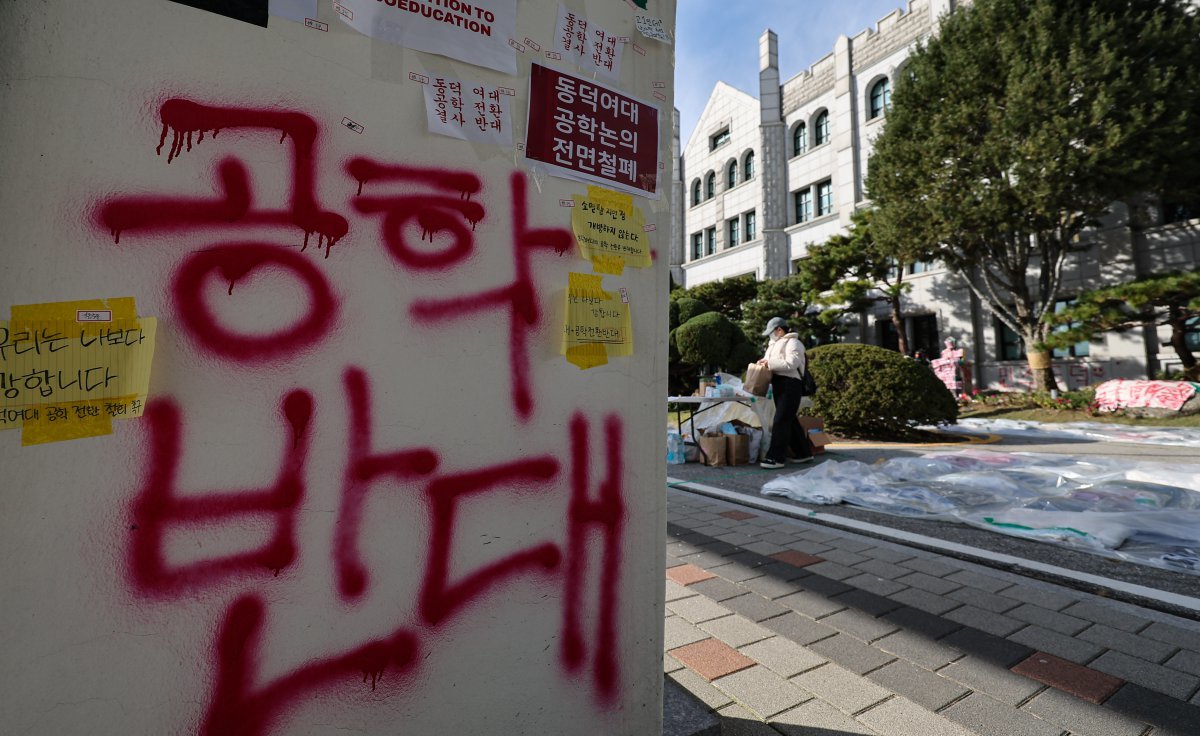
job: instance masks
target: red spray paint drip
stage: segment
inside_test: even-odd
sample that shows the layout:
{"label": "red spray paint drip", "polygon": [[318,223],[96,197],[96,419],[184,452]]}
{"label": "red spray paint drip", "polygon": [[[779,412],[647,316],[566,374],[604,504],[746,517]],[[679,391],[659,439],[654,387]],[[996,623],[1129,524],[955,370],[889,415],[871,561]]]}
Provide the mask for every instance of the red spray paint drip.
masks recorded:
{"label": "red spray paint drip", "polygon": [[[243,362],[268,360],[291,356],[317,343],[331,329],[339,306],[325,277],[309,260],[288,248],[266,243],[233,243],[220,245],[190,254],[180,265],[174,277],[172,290],[180,322],[202,348],[216,355]],[[230,295],[237,282],[258,269],[282,269],[295,277],[308,289],[309,303],[305,316],[288,328],[271,334],[251,335],[234,332],[221,325],[209,303],[205,288],[206,281],[215,273],[227,282]]]}
{"label": "red spray paint drip", "polygon": [[231,128],[280,132],[280,144],[291,138],[291,192],[288,209],[276,211],[250,210],[251,200],[248,175],[244,163],[235,159],[225,159],[218,169],[218,188],[225,197],[217,202],[182,198],[132,197],[113,198],[101,203],[96,212],[97,225],[110,233],[118,243],[122,231],[166,232],[173,233],[235,223],[244,225],[287,224],[297,226],[304,232],[306,241],[315,233],[318,237],[318,248],[325,246],[327,258],[330,250],[348,231],[348,222],[340,215],[322,210],[315,197],[315,150],[320,126],[311,118],[301,113],[268,109],[210,106],[183,99],[171,99],[163,103],[159,112],[163,126],[156,152],[160,155],[170,132],[172,137],[167,156],[169,164],[185,150],[191,150],[195,133],[197,145],[210,130],[214,140],[221,129]]}

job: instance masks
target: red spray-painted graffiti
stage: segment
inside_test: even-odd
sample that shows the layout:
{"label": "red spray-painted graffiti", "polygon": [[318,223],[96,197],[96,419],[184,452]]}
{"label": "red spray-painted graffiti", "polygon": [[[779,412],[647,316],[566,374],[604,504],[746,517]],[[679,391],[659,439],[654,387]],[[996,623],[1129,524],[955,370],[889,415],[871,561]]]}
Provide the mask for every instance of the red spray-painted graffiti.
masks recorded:
{"label": "red spray-painted graffiti", "polygon": [[[428,447],[381,449],[375,443],[370,379],[364,370],[346,366],[342,381],[347,417],[346,455],[330,548],[332,588],[345,606],[365,604],[377,578],[363,553],[364,508],[370,494],[381,481],[399,485],[424,501],[429,529],[427,557],[419,562],[416,618],[334,652],[324,652],[264,683],[259,680],[280,654],[264,643],[274,597],[261,590],[232,597],[216,629],[213,657],[214,685],[200,732],[262,736],[298,705],[320,695],[386,677],[389,688],[405,688],[420,661],[425,633],[469,617],[477,605],[523,579],[561,585],[560,667],[577,675],[588,665],[598,703],[612,705],[620,688],[618,622],[622,537],[626,517],[622,422],[613,415],[603,420],[604,455],[594,459],[588,420],[578,412],[570,420],[568,452],[529,453],[519,459],[444,474],[438,452]],[[149,469],[133,500],[127,571],[134,591],[146,597],[185,596],[232,581],[268,584],[301,555],[296,520],[306,496],[307,458],[313,432],[314,398],[298,389],[282,399],[283,453],[274,482],[263,488],[184,494],[176,488],[184,441],[182,410],[169,398],[149,403],[143,425],[149,434]],[[339,313],[339,296],[312,260],[280,244],[241,240],[213,245],[181,256],[170,289],[181,324],[202,352],[236,363],[263,363],[317,348],[328,336]],[[257,224],[295,224],[328,252],[348,231],[346,219],[321,209],[315,197],[319,127],[309,116],[294,112],[211,106],[175,99],[163,104],[159,155],[166,146],[168,163],[224,129],[273,130],[292,140],[292,194],[287,211],[258,211],[247,166],[231,157],[217,163],[215,199],[112,197],[96,207],[96,223],[119,243],[122,233],[178,233]],[[381,216],[381,243],[399,266],[409,272],[447,271],[472,259],[477,225],[486,219],[486,207],[472,198],[485,190],[481,178],[472,172],[424,168],[355,157],[344,168],[359,187],[351,203],[359,213]],[[511,395],[515,415],[528,422],[534,413],[528,341],[543,319],[534,279],[535,253],[565,253],[574,242],[568,229],[530,227],[525,175],[510,174],[512,280],[476,293],[418,300],[409,309],[418,324],[426,326],[492,309],[507,312]],[[463,573],[453,565],[464,552],[463,506],[502,498],[518,503],[531,498],[540,506],[556,501],[563,505],[562,539],[541,539]],[[254,334],[220,323],[209,286],[219,278],[230,292],[263,271],[280,271],[298,281],[309,298],[303,312],[276,333]],[[173,530],[233,529],[247,517],[270,520],[270,537],[256,549],[182,563],[172,562]],[[415,184],[431,188],[432,194],[362,194],[366,185]],[[421,231],[421,246],[411,242],[414,226]],[[599,541],[599,555],[589,556],[589,543]]]}
{"label": "red spray-painted graffiti", "polygon": [[[267,489],[217,491],[204,494],[179,494],[176,479],[181,456],[182,424],[177,406],[167,399],[148,402],[143,419],[150,435],[151,449],[147,475],[132,507],[133,532],[129,549],[131,578],[139,591],[148,595],[175,592],[181,588],[207,585],[234,575],[269,570],[276,574],[294,561],[296,554],[295,527],[297,507],[306,490],[303,477],[308,451],[310,422],[313,411],[311,395],[296,390],[285,397],[281,410],[290,429],[275,482]],[[171,528],[237,520],[248,515],[274,517],[274,531],[269,542],[257,550],[180,566],[169,565],[166,554],[166,537]]]}
{"label": "red spray-painted graffiti", "polygon": [[530,384],[530,368],[528,354],[528,335],[541,324],[541,311],[532,277],[531,255],[538,250],[553,250],[561,256],[571,247],[573,240],[570,231],[560,228],[531,229],[528,225],[526,181],[524,174],[515,171],[510,177],[512,196],[512,236],[515,277],[510,284],[474,295],[440,300],[417,301],[410,310],[417,321],[429,323],[495,308],[507,309],[509,313],[509,348],[513,403],[517,414],[523,420],[531,419],[534,407]]}
{"label": "red spray-painted graffiti", "polygon": [[[343,376],[349,426],[344,482],[331,554],[338,592],[344,600],[359,600],[369,589],[370,574],[358,551],[363,499],[371,483],[382,478],[421,484],[430,512],[430,536],[418,598],[420,620],[348,649],[315,659],[262,686],[255,676],[269,654],[260,643],[267,607],[261,594],[243,595],[228,605],[217,637],[214,656],[215,685],[202,730],[205,736],[269,734],[272,721],[318,691],[351,685],[359,675],[374,687],[386,673],[394,686],[416,666],[420,624],[437,629],[520,576],[560,580],[563,589],[560,659],[565,670],[578,673],[590,653],[597,701],[611,704],[619,690],[618,635],[618,581],[625,514],[622,423],[613,415],[604,420],[603,479],[593,496],[589,479],[593,461],[588,419],[577,412],[570,420],[570,491],[564,513],[565,540],[544,540],[451,580],[452,559],[459,536],[458,505],[496,493],[552,499],[561,492],[559,459],[550,454],[438,476],[438,456],[425,447],[378,453],[372,442],[369,381],[362,369],[350,367]],[[150,450],[146,479],[133,501],[128,574],[135,591],[148,597],[182,596],[238,579],[263,581],[292,564],[300,551],[295,537],[296,515],[305,496],[306,461],[314,413],[312,396],[297,389],[283,399],[284,449],[276,481],[269,488],[181,495],[176,487],[183,435],[180,411],[170,399],[151,400],[144,415]],[[181,527],[207,528],[248,515],[267,516],[274,521],[272,540],[257,550],[187,564],[169,565],[168,531]],[[603,540],[595,606],[585,605],[589,531],[598,530]],[[585,611],[594,611],[594,636],[585,635]]]}
{"label": "red spray-painted graffiti", "polygon": [[324,244],[327,258],[330,250],[348,231],[348,223],[341,215],[322,210],[315,196],[316,152],[319,126],[311,117],[297,112],[210,106],[183,99],[169,99],[160,108],[162,131],[156,152],[161,154],[168,132],[173,134],[167,158],[168,165],[185,150],[191,151],[195,134],[197,145],[208,131],[215,137],[224,129],[242,129],[280,131],[280,144],[290,137],[292,141],[292,176],[289,209],[280,211],[259,211],[250,209],[252,201],[247,170],[241,162],[231,159],[223,160],[218,168],[218,181],[225,199],[214,201],[162,198],[118,198],[107,201],[98,209],[98,222],[119,244],[121,233],[126,231],[175,232],[206,226],[224,224],[291,224],[303,231],[305,247],[313,233],[318,236],[318,249]]}

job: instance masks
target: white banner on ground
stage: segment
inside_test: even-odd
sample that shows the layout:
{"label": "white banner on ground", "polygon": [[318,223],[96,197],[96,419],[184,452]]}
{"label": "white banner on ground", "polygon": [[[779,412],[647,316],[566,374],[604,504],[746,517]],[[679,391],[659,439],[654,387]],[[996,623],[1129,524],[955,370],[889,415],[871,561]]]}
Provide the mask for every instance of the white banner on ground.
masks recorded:
{"label": "white banner on ground", "polygon": [[429,132],[469,141],[512,145],[512,132],[507,95],[503,89],[477,82],[463,81],[448,77],[431,76],[424,90]]}
{"label": "white banner on ground", "polygon": [[456,0],[333,0],[335,10],[343,21],[359,32],[376,39],[417,50],[440,55],[514,75],[517,70],[514,48],[508,42],[516,36],[517,0],[482,0],[467,2]]}

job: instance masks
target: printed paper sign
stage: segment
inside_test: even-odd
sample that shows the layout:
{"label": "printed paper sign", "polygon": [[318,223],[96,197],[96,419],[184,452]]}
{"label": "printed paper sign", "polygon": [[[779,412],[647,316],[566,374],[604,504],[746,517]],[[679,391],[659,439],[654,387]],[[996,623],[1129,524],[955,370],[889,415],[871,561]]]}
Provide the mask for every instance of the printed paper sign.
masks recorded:
{"label": "printed paper sign", "polygon": [[137,316],[133,298],[13,306],[11,320],[0,322],[0,429],[23,428],[22,445],[28,445],[111,433],[111,421],[115,418],[132,418],[142,415],[148,389],[155,339],[156,319]]}
{"label": "printed paper sign", "polygon": [[454,0],[337,0],[348,13],[338,12],[343,21],[358,31],[373,38],[420,51],[437,54],[514,75],[517,70],[515,53],[508,41],[516,35],[516,0],[479,0],[471,2]]}
{"label": "printed paper sign", "polygon": [[560,5],[555,35],[555,48],[567,58],[573,60],[580,66],[589,71],[595,71],[603,75],[615,78],[619,76],[622,45],[618,43],[617,37],[594,24],[589,24],[588,20]]}
{"label": "printed paper sign", "polygon": [[631,313],[629,305],[621,300],[620,294],[602,290],[602,276],[570,272],[567,294],[566,315],[562,350],[568,361],[584,370],[606,364],[609,356],[627,356],[633,353]]}
{"label": "printed paper sign", "polygon": [[526,156],[547,165],[551,174],[575,180],[603,184],[619,191],[657,198],[659,111],[657,107],[637,100],[593,82],[535,64],[531,66]]}
{"label": "printed paper sign", "polygon": [[641,209],[633,205],[632,196],[592,186],[586,198],[575,195],[575,206],[571,217],[573,232],[584,258],[592,261],[595,272],[620,275],[626,265],[643,268],[652,266],[645,229],[644,214]]}
{"label": "printed paper sign", "polygon": [[651,16],[639,15],[635,15],[635,24],[638,30],[643,36],[654,40],[658,40],[669,44],[672,43],[671,37],[664,27],[662,20]]}
{"label": "printed paper sign", "polygon": [[284,18],[305,24],[306,19],[316,19],[318,15],[318,0],[269,0],[268,9],[269,15]]}
{"label": "printed paper sign", "polygon": [[512,131],[506,96],[498,87],[446,77],[433,76],[424,88],[429,132],[464,140],[507,145],[512,144]]}

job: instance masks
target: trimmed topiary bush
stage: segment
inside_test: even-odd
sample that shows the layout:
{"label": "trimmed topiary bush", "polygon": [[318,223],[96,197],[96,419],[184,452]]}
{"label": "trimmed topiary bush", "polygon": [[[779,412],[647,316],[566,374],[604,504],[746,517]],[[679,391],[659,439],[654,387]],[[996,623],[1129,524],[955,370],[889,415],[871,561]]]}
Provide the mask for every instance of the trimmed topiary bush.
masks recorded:
{"label": "trimmed topiary bush", "polygon": [[685,324],[695,317],[705,313],[710,313],[715,311],[710,306],[699,300],[692,298],[685,297],[674,301],[678,309],[678,322],[680,325]]}
{"label": "trimmed topiary bush", "polygon": [[[752,363],[763,357],[765,351],[754,344],[744,340],[735,343],[725,366],[726,372],[743,377],[748,363]],[[735,335],[735,341],[742,336]]]}
{"label": "trimmed topiary bush", "polygon": [[[694,366],[720,366],[726,363],[734,343],[734,336],[740,337],[740,330],[723,315],[711,311],[687,320],[675,330],[675,342],[682,362]],[[684,314],[681,303],[681,319]]]}
{"label": "trimmed topiary bush", "polygon": [[679,307],[677,302],[673,300],[669,300],[669,330],[672,331],[678,327],[680,323],[679,316]]}
{"label": "trimmed topiary bush", "polygon": [[957,403],[953,395],[929,368],[894,351],[875,346],[851,344],[831,344],[808,350],[808,366],[819,387],[814,403],[813,413],[823,418],[828,429],[852,435],[886,437],[910,434],[914,426],[953,423],[957,418]]}

